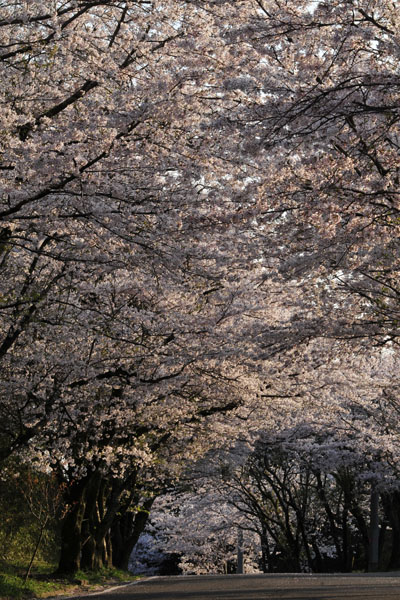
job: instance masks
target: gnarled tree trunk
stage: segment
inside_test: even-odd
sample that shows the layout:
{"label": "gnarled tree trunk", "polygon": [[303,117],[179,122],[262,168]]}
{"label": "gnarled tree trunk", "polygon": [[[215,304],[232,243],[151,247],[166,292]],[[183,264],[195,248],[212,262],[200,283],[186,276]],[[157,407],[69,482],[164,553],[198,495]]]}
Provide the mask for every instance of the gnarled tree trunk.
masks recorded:
{"label": "gnarled tree trunk", "polygon": [[144,529],[148,519],[150,510],[155,498],[153,497],[145,500],[139,510],[135,512],[131,512],[127,510],[122,514],[117,516],[114,521],[112,528],[113,564],[116,567],[124,570],[128,569],[130,557],[135,546],[140,536]]}

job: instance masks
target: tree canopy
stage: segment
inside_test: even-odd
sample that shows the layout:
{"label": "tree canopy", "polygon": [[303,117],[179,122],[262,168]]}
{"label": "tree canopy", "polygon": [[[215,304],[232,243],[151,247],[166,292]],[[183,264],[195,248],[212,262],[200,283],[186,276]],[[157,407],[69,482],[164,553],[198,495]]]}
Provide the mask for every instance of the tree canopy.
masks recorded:
{"label": "tree canopy", "polygon": [[64,489],[65,510],[60,570],[76,570],[81,562],[91,569],[111,559],[110,527],[121,534],[121,519],[130,513],[130,538],[134,544],[143,520],[140,508],[179,477],[183,469],[213,448],[234,445],[238,438],[251,445],[272,423],[286,432],[300,419],[326,424],[331,431],[350,421],[365,452],[383,445],[387,451],[385,466],[375,470],[386,484],[397,479],[397,390],[399,173],[399,6],[383,0],[284,1],[266,0],[54,0],[50,2],[0,0],[1,135],[0,264],[0,460],[17,456],[45,472],[53,471]]}

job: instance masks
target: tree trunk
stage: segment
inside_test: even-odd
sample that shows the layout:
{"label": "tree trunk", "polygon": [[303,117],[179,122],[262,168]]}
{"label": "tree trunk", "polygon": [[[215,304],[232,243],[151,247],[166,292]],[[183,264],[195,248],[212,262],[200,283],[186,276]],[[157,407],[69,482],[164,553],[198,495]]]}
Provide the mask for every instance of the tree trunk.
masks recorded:
{"label": "tree trunk", "polygon": [[368,571],[371,572],[377,571],[379,563],[379,492],[374,489],[371,490],[370,511],[370,528],[369,551],[369,558]]}
{"label": "tree trunk", "polygon": [[345,499],[345,502],[342,512],[342,526],[343,544],[342,543],[343,550],[343,567],[345,572],[350,572],[352,569],[352,559],[351,546],[349,525],[348,521],[348,517],[349,513],[347,504]]}
{"label": "tree trunk", "polygon": [[381,497],[384,510],[387,519],[392,530],[391,551],[389,562],[386,569],[393,570],[400,568],[400,493],[395,491],[391,493],[384,493]]}
{"label": "tree trunk", "polygon": [[37,541],[33,552],[27,569],[24,578],[24,584],[26,584],[30,574],[32,566],[39,548],[41,543],[48,519],[46,518],[41,524],[39,536]]}
{"label": "tree trunk", "polygon": [[144,529],[148,519],[150,510],[155,498],[153,497],[145,500],[140,510],[135,513],[127,511],[115,519],[112,528],[113,564],[116,567],[124,570],[128,570],[130,557],[135,546],[140,536]]}
{"label": "tree trunk", "polygon": [[320,472],[316,472],[315,475],[317,483],[317,490],[318,496],[326,513],[329,525],[329,530],[335,546],[337,557],[340,562],[341,568],[345,568],[345,563],[343,553],[343,548],[338,535],[339,530],[336,518],[334,513],[329,503],[324,484],[323,484]]}
{"label": "tree trunk", "polygon": [[103,548],[103,565],[106,567],[110,568],[113,566],[112,555],[113,555],[112,548],[111,533],[109,529],[105,538]]}
{"label": "tree trunk", "polygon": [[[338,471],[335,478],[343,492],[344,496],[343,517],[343,533],[344,549],[343,553],[346,566],[346,571],[351,571],[353,568],[353,554],[362,556],[364,564],[364,569],[368,571],[369,533],[368,525],[360,505],[356,496],[354,475],[346,469]],[[360,552],[360,548],[353,548],[351,532],[349,525],[349,517],[350,513],[354,517],[362,542],[363,552]]]}
{"label": "tree trunk", "polygon": [[98,497],[102,479],[100,473],[93,473],[87,485],[87,497],[86,508],[82,528],[82,545],[80,567],[85,570],[96,570],[102,567],[101,562],[98,559],[96,546],[95,533],[99,523],[98,508]]}
{"label": "tree trunk", "polygon": [[111,561],[112,552],[111,547],[107,547],[107,538],[109,538],[109,531],[116,514],[120,507],[120,499],[122,491],[124,488],[124,482],[115,479],[113,480],[105,479],[98,472],[92,480],[88,496],[91,500],[87,502],[87,509],[85,515],[85,524],[84,529],[85,537],[82,549],[81,568],[88,570],[99,570]]}
{"label": "tree trunk", "polygon": [[262,527],[262,532],[260,533],[261,553],[262,551],[261,562],[261,566],[263,573],[268,573],[271,567],[270,562],[270,552],[269,548],[268,535],[266,529]]}
{"label": "tree trunk", "polygon": [[66,488],[65,497],[65,505],[69,508],[62,521],[61,536],[61,543],[59,563],[57,573],[62,574],[74,574],[80,567],[80,561],[82,546],[82,525],[86,507],[87,478],[72,483]]}

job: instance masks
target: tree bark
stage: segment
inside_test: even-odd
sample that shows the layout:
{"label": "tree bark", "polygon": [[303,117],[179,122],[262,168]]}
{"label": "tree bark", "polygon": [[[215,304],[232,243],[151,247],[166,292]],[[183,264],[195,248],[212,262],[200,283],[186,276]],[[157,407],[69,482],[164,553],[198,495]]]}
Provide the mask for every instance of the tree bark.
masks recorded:
{"label": "tree bark", "polygon": [[377,571],[379,562],[379,492],[374,489],[371,490],[370,511],[370,523],[369,558],[368,571],[370,572]]}
{"label": "tree bark", "polygon": [[82,525],[86,507],[87,478],[73,482],[66,488],[65,497],[65,505],[69,508],[62,521],[60,555],[57,573],[62,574],[74,574],[80,567],[80,561],[82,546]]}
{"label": "tree bark", "polygon": [[155,498],[147,498],[143,503],[141,508],[135,513],[127,511],[115,519],[112,528],[113,564],[116,567],[124,570],[128,570],[130,557],[137,542],[146,525],[149,515],[150,510]]}
{"label": "tree bark", "polygon": [[387,569],[392,570],[400,568],[400,493],[396,491],[382,494],[381,499],[385,514],[392,531],[391,547],[391,551],[388,566],[387,564]]}
{"label": "tree bark", "polygon": [[98,509],[98,496],[100,491],[101,481],[101,477],[100,473],[93,473],[87,485],[87,498],[86,507],[82,529],[82,548],[80,565],[82,569],[89,570],[96,570],[102,567],[101,562],[97,560],[97,556],[95,534],[99,522]]}
{"label": "tree bark", "polygon": [[84,522],[84,533],[82,547],[81,568],[88,570],[98,570],[110,563],[112,554],[111,546],[107,547],[107,540],[112,523],[120,507],[120,500],[125,482],[115,479],[111,480],[103,477],[98,473],[93,476],[88,494],[88,499]]}
{"label": "tree bark", "polygon": [[334,513],[331,508],[325,491],[325,487],[322,481],[320,472],[316,472],[315,475],[317,483],[317,492],[328,519],[330,535],[331,535],[335,546],[337,556],[340,562],[341,568],[345,568],[345,564],[343,552],[343,548],[338,535],[339,530],[336,518]]}

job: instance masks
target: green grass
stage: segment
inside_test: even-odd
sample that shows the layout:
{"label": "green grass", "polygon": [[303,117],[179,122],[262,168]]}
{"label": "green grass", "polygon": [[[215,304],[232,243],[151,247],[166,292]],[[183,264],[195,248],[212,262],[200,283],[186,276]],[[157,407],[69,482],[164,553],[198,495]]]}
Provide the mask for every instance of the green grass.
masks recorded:
{"label": "green grass", "polygon": [[138,576],[135,576],[128,572],[119,570],[114,568],[104,568],[99,571],[95,572],[91,572],[79,571],[75,574],[75,579],[90,585],[104,585],[110,582],[118,583],[132,581],[138,579]]}
{"label": "green grass", "polygon": [[74,577],[60,577],[53,575],[56,566],[47,564],[38,565],[33,569],[28,581],[24,584],[24,575],[26,568],[22,565],[0,564],[0,600],[24,600],[36,598],[44,598],[59,595],[79,594],[80,592],[94,590],[99,587],[116,584],[123,582],[133,581],[138,578],[126,572],[115,569],[103,569],[97,572],[77,572]]}

